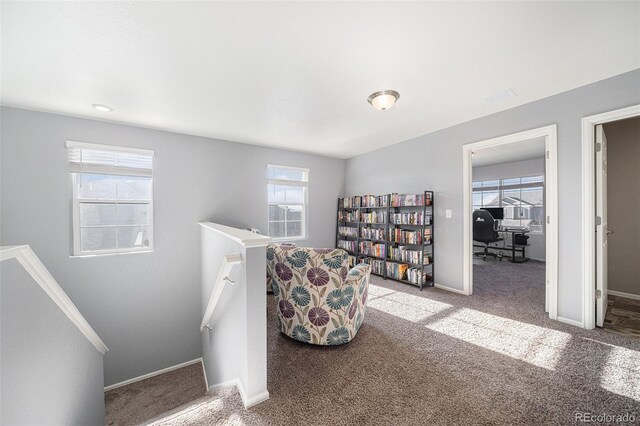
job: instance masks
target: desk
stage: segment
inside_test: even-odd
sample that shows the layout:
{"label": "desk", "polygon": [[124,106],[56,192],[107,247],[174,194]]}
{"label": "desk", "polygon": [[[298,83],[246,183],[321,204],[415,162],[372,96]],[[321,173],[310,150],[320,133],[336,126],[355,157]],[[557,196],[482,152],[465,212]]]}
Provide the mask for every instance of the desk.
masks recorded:
{"label": "desk", "polygon": [[[514,263],[523,263],[531,259],[526,257],[525,252],[525,248],[529,246],[529,244],[523,245],[518,245],[514,244],[515,236],[518,235],[524,235],[529,233],[529,230],[520,230],[510,229],[506,229],[497,231],[506,234],[511,234],[511,245],[506,248],[511,248],[512,255],[510,261]],[[516,252],[520,252],[522,256],[520,257],[516,257]]]}
{"label": "desk", "polygon": [[[496,231],[505,235],[511,234],[511,244],[506,246],[506,238],[504,246],[490,246],[487,248],[494,250],[511,251],[511,257],[509,260],[514,263],[523,263],[529,260],[526,256],[525,251],[529,244],[523,245],[515,245],[514,240],[516,235],[524,235],[529,233],[529,230],[511,229],[508,228],[504,229],[500,229]],[[484,245],[477,245],[475,243],[473,247],[484,248]],[[516,253],[520,254],[522,255],[516,258]]]}

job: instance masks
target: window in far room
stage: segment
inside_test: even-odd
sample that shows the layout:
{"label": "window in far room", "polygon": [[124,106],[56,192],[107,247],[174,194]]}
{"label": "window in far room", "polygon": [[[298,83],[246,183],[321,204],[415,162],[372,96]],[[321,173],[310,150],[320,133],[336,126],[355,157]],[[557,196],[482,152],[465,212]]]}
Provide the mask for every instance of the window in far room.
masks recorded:
{"label": "window in far room", "polygon": [[308,169],[274,165],[267,165],[268,181],[268,235],[274,239],[283,240],[302,239],[306,238],[308,177],[309,173]]}
{"label": "window in far room", "polygon": [[500,207],[504,208],[504,218],[501,224],[506,227],[512,226],[527,227],[533,232],[543,232],[544,212],[544,175],[523,177],[473,182],[473,209]]}
{"label": "window in far room", "polygon": [[72,189],[73,255],[77,256],[148,251],[153,249],[153,193],[152,189],[153,151],[120,147],[89,144],[69,141],[67,143]]}

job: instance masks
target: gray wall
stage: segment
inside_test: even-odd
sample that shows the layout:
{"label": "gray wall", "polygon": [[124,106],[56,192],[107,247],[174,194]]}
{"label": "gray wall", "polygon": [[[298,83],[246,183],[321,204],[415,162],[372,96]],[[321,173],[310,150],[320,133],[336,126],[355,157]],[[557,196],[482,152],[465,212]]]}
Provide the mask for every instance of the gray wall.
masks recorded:
{"label": "gray wall", "polygon": [[608,239],[608,289],[640,296],[640,264],[637,257],[640,252],[640,118],[637,117],[604,125],[608,145],[608,187],[607,196],[609,229],[615,231]]}
{"label": "gray wall", "polygon": [[78,329],[14,258],[0,262],[0,306],[1,318],[0,363],[2,367],[0,398],[1,413],[0,424],[7,425],[104,425],[103,357]]}
{"label": "gray wall", "polygon": [[[473,167],[473,181],[486,180],[490,180],[537,175],[545,173],[545,161],[543,156],[541,158],[490,165],[478,167]],[[528,242],[531,246],[526,248],[526,256],[534,259],[544,261],[546,254],[546,242],[544,233],[530,233]],[[495,243],[494,246],[501,246],[502,243]]]}
{"label": "gray wall", "polygon": [[[581,222],[581,121],[583,117],[640,103],[640,69],[634,71],[515,108],[467,122],[347,160],[345,195],[398,192],[410,193],[430,189],[435,190],[435,246],[437,263],[435,281],[440,284],[461,290],[463,281],[462,145],[553,124],[558,124],[559,246],[559,273],[558,316],[578,321],[582,319]],[[445,209],[453,209],[453,218],[445,219]]]}
{"label": "gray wall", "polygon": [[[90,120],[2,107],[1,114],[2,125],[0,145],[1,245],[29,244],[110,349],[105,358],[105,381],[108,385],[200,357],[200,243],[198,222],[207,220],[241,228],[252,226],[267,231],[266,163],[306,167],[310,169],[309,196],[309,238],[298,245],[334,246],[335,200],[343,193],[345,161],[337,159]],[[80,258],[71,258],[71,191],[65,140],[154,149],[154,202],[155,252],[147,253]]]}
{"label": "gray wall", "polygon": [[541,152],[542,157],[537,159],[533,159],[481,166],[477,167],[473,166],[473,181],[486,180],[531,176],[545,173],[544,147]]}

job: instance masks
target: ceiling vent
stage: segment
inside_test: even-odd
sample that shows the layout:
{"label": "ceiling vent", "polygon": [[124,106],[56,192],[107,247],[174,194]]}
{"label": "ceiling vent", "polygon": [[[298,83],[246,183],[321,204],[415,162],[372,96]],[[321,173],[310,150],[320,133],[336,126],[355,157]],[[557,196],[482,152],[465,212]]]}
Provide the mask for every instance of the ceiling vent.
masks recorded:
{"label": "ceiling vent", "polygon": [[492,103],[501,102],[512,98],[517,97],[517,95],[513,90],[508,88],[502,91],[483,97],[484,101],[488,103]]}

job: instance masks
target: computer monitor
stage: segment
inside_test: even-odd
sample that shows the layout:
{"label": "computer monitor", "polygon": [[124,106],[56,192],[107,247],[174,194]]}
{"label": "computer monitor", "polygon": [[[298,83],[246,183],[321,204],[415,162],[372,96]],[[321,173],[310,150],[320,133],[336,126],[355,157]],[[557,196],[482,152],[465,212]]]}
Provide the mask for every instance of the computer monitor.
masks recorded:
{"label": "computer monitor", "polygon": [[504,218],[504,209],[502,208],[485,208],[481,209],[487,211],[492,215],[494,219],[499,220],[503,220]]}

